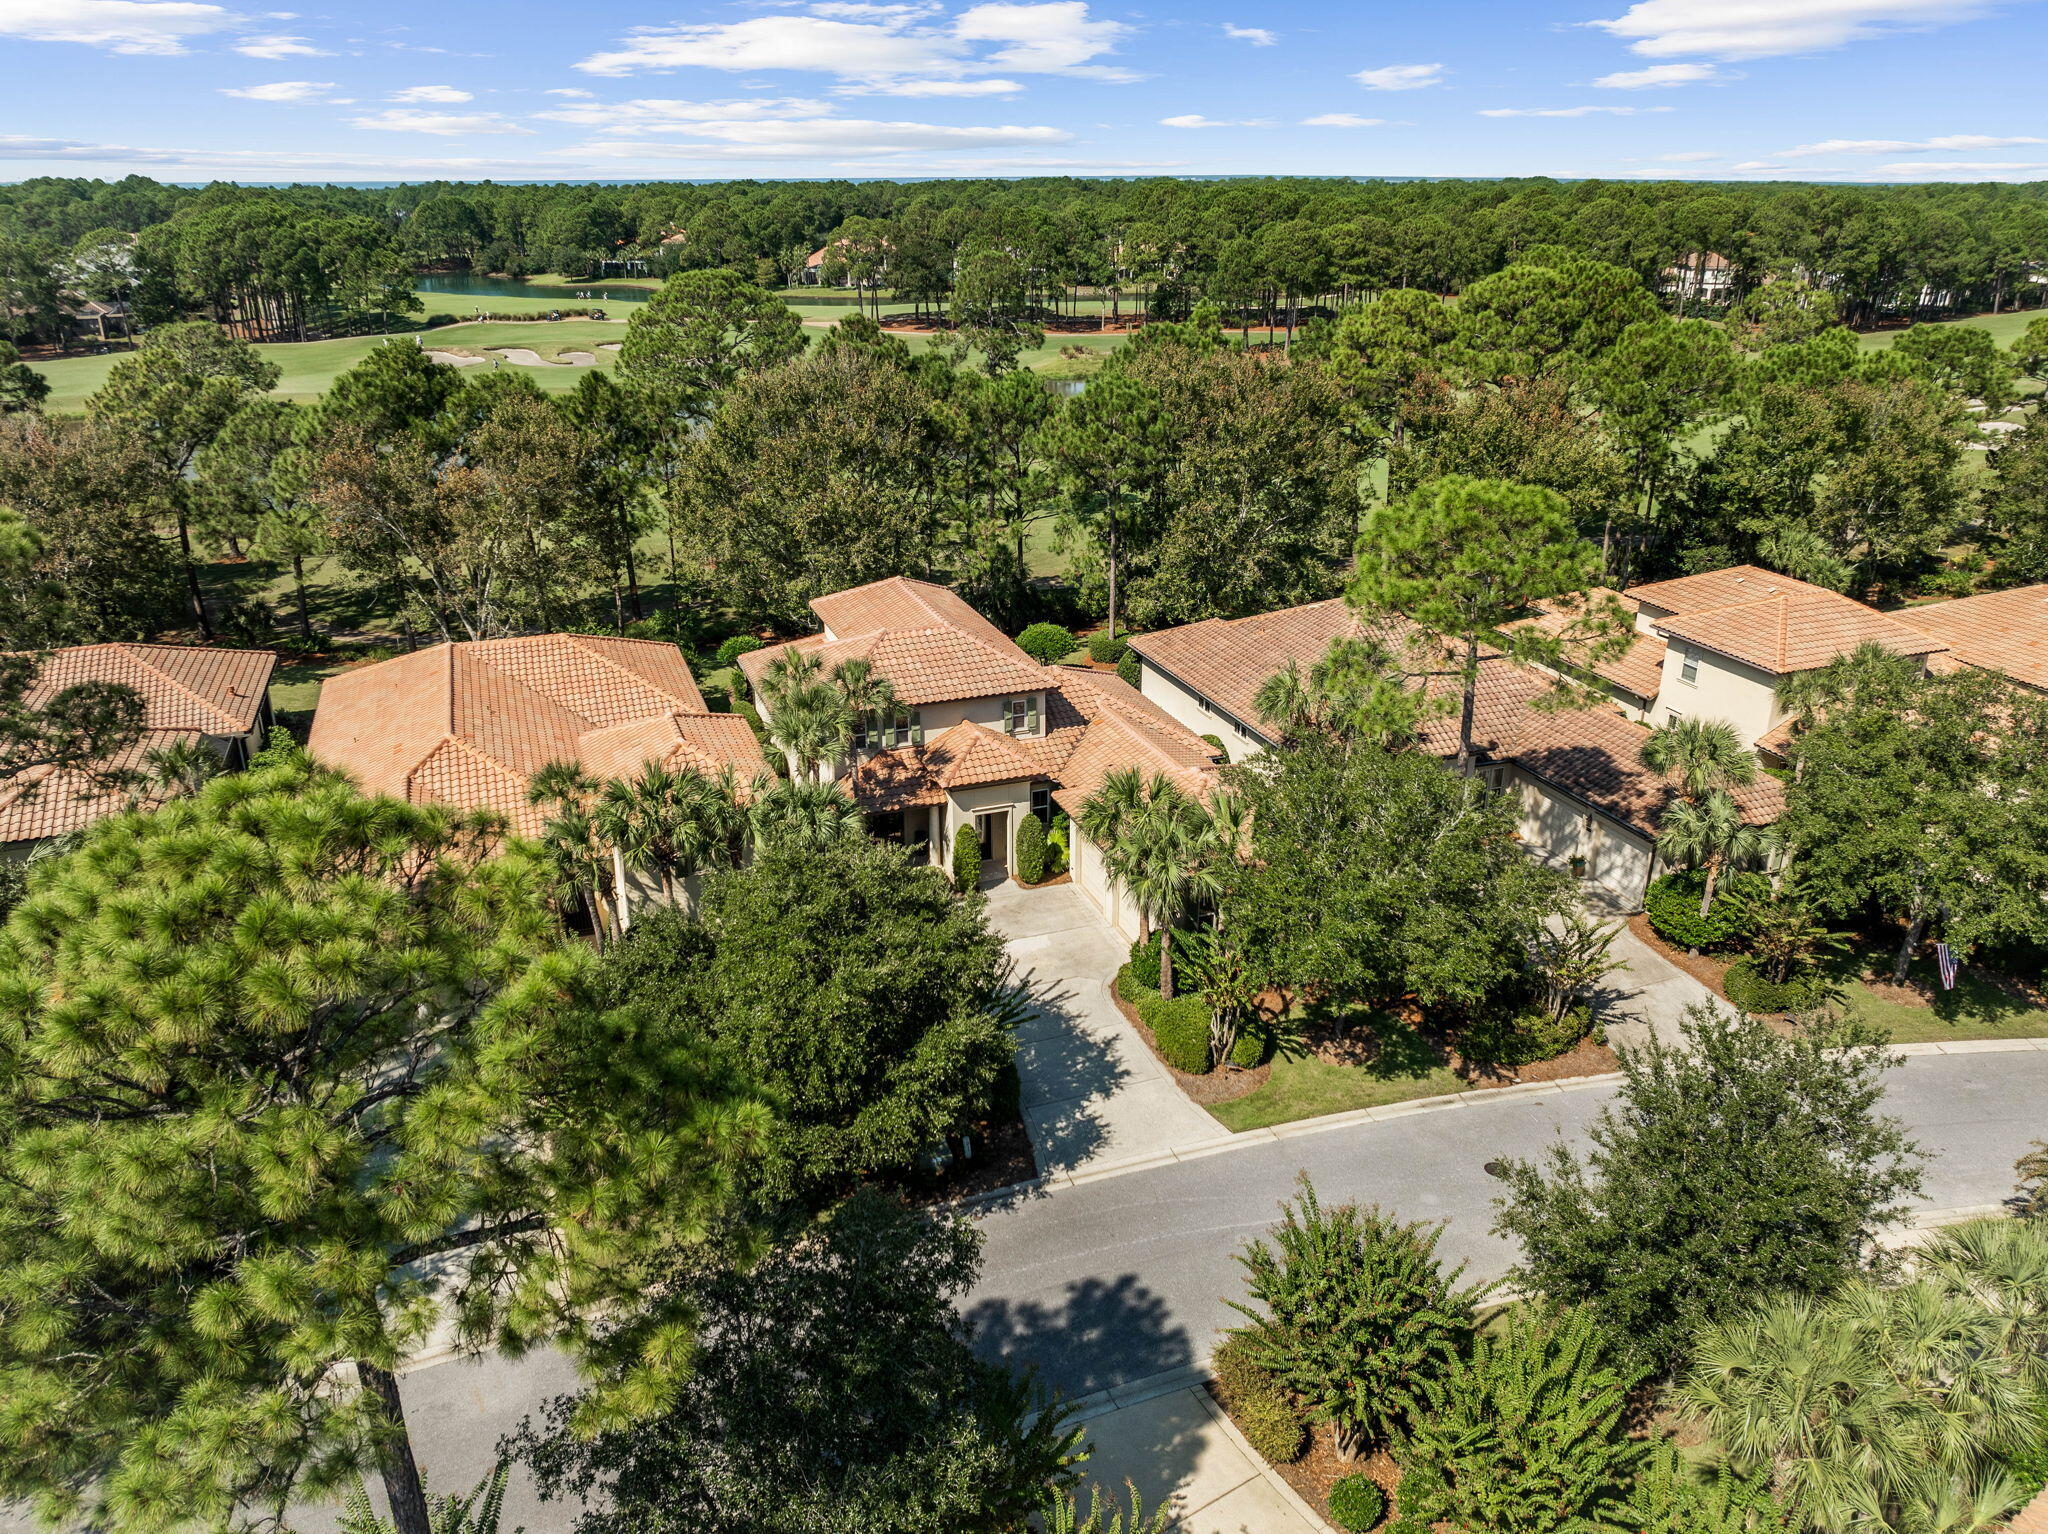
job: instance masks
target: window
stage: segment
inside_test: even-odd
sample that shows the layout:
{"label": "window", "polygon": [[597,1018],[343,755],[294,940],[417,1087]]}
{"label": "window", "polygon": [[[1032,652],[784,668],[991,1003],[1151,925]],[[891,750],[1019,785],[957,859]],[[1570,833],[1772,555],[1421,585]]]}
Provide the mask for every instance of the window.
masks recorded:
{"label": "window", "polygon": [[1680,671],[1680,681],[1689,684],[1696,684],[1699,666],[1697,653],[1689,650],[1682,655]]}
{"label": "window", "polygon": [[900,708],[891,716],[885,716],[880,720],[879,741],[882,748],[887,749],[910,744],[922,744],[923,734],[920,716],[915,709]]}
{"label": "window", "polygon": [[1052,805],[1049,782],[1041,780],[1033,783],[1031,789],[1031,813],[1049,827],[1052,815]]}
{"label": "window", "polygon": [[1667,709],[1667,713],[1665,723],[1668,725],[1675,723],[1684,717],[1682,713],[1675,709]]}
{"label": "window", "polygon": [[1009,699],[1004,702],[1003,728],[1006,733],[1015,736],[1036,736],[1039,731],[1039,709],[1038,696],[1034,694],[1026,697]]}
{"label": "window", "polygon": [[1204,696],[1197,694],[1196,699],[1200,712],[1206,715],[1214,714],[1214,709],[1210,701]]}

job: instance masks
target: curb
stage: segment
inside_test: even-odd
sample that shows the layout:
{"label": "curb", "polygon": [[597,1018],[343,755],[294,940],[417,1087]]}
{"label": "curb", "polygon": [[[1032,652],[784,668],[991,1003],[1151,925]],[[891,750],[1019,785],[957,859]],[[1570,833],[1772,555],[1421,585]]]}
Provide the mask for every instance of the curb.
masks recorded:
{"label": "curb", "polygon": [[[1463,1092],[1308,1118],[1259,1129],[1223,1135],[1144,1155],[1085,1166],[1076,1172],[1057,1171],[954,1201],[949,1207],[965,1210],[1043,1190],[1076,1186],[1282,1140],[1422,1114],[1471,1108],[1502,1100],[1516,1101],[1611,1086],[1622,1079],[1621,1072],[1607,1072],[1559,1081],[1528,1083],[1496,1088],[1473,1088]],[[2048,1051],[2048,1037],[1917,1042],[1888,1046],[1894,1057]]]}

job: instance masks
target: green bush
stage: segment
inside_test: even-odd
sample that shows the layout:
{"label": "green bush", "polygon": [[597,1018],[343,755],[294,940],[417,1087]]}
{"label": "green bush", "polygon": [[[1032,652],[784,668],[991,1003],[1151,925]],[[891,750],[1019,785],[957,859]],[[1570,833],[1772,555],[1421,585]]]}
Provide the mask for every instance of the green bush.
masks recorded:
{"label": "green bush", "polygon": [[1160,1055],[1174,1068],[1188,1074],[1205,1075],[1211,1067],[1209,1048],[1210,1009],[1199,997],[1183,996],[1170,1000],[1154,995],[1138,1002],[1139,1018],[1151,1032]]}
{"label": "green bush", "polygon": [[1157,1000],[1159,995],[1156,986],[1147,986],[1139,976],[1138,967],[1135,963],[1128,963],[1118,971],[1114,984],[1116,994],[1134,1008],[1140,1006],[1148,998]]}
{"label": "green bush", "polygon": [[1652,882],[1645,894],[1645,912],[1653,929],[1669,943],[1689,949],[1706,949],[1722,946],[1737,939],[1743,930],[1736,906],[1727,897],[1739,890],[1751,890],[1768,883],[1758,874],[1725,875],[1717,884],[1715,901],[1704,919],[1699,916],[1699,905],[1704,889],[1704,871],[1692,870],[1668,874]]}
{"label": "green bush", "polygon": [[1141,684],[1141,673],[1139,660],[1135,652],[1127,652],[1117,664],[1117,673],[1120,679],[1133,688],[1139,688]]}
{"label": "green bush", "polygon": [[1048,850],[1044,826],[1036,814],[1026,814],[1019,824],[1016,837],[1016,876],[1022,884],[1038,884],[1048,877]]}
{"label": "green bush", "polygon": [[1070,823],[1065,813],[1055,812],[1051,827],[1047,834],[1047,876],[1054,876],[1068,871],[1070,856]]}
{"label": "green bush", "polygon": [[1090,659],[1096,663],[1106,665],[1120,663],[1129,648],[1126,635],[1120,634],[1112,638],[1107,629],[1097,632],[1088,639],[1087,648]]}
{"label": "green bush", "polygon": [[1230,1054],[1231,1063],[1243,1069],[1251,1069],[1263,1063],[1267,1056],[1269,1039],[1265,1029],[1256,1025],[1248,1024],[1241,1027]]}
{"label": "green bush", "polygon": [[1590,1013],[1581,1008],[1569,1009],[1561,1019],[1552,1020],[1543,1010],[1527,1007],[1472,1019],[1457,1035],[1459,1054],[1470,1063],[1494,1066],[1519,1066],[1550,1059],[1573,1048],[1591,1029]]}
{"label": "green bush", "polygon": [[1277,1389],[1270,1375],[1251,1355],[1245,1335],[1240,1332],[1230,1332],[1212,1353],[1209,1368],[1213,1378],[1226,1403],[1246,1394]]}
{"label": "green bush", "polygon": [[1228,750],[1220,737],[1214,734],[1204,734],[1200,738],[1213,749],[1216,754],[1228,760]]}
{"label": "green bush", "polygon": [[978,836],[973,824],[963,824],[956,832],[952,853],[951,869],[956,887],[962,890],[970,891],[978,889],[982,870],[982,861]]}
{"label": "green bush", "polygon": [[1031,625],[1017,636],[1016,644],[1041,665],[1050,665],[1060,662],[1079,648],[1079,642],[1069,630],[1057,624],[1046,622],[1039,622]]}
{"label": "green bush", "polygon": [[1156,929],[1143,940],[1132,945],[1129,956],[1129,969],[1138,983],[1155,992],[1159,990],[1161,978],[1161,931]]}
{"label": "green bush", "polygon": [[730,712],[746,721],[759,741],[766,742],[767,736],[764,723],[756,707],[745,699],[735,696],[731,700]]}
{"label": "green bush", "polygon": [[1328,1494],[1328,1510],[1333,1521],[1342,1529],[1360,1534],[1378,1524],[1386,1510],[1386,1495],[1376,1483],[1364,1475],[1352,1474],[1340,1478],[1332,1485]]}
{"label": "green bush", "polygon": [[1383,1534],[1433,1534],[1432,1528],[1428,1524],[1405,1518],[1400,1518],[1388,1525]]}
{"label": "green bush", "polygon": [[763,648],[763,641],[754,635],[741,634],[729,637],[720,644],[715,652],[718,665],[722,667],[733,667],[740,656]]}
{"label": "green bush", "polygon": [[1827,982],[1819,975],[1797,975],[1783,984],[1772,982],[1757,969],[1753,960],[1746,957],[1733,965],[1724,976],[1723,987],[1729,1000],[1744,1011],[1754,1014],[1770,1014],[1801,1011],[1816,1004],[1825,992]]}
{"label": "green bush", "polygon": [[1306,1447],[1307,1433],[1297,1410],[1282,1392],[1271,1386],[1232,1398],[1229,1405],[1231,1417],[1255,1452],[1270,1463],[1283,1464],[1298,1459]]}

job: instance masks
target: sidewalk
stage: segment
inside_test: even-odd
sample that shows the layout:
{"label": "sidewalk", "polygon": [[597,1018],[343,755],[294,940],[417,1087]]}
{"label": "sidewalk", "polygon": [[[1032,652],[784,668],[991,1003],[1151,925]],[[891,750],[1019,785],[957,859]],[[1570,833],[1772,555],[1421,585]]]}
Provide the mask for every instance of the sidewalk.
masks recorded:
{"label": "sidewalk", "polygon": [[1110,985],[1129,948],[1071,884],[1028,890],[1007,882],[988,892],[989,913],[1034,1000],[1034,1016],[1017,1033],[1023,1116],[1043,1175],[1055,1177],[1105,1162],[1123,1162],[1232,1138],[1208,1113],[1188,1100],[1111,1000]]}
{"label": "sidewalk", "polygon": [[[1605,1025],[1610,1045],[1639,1045],[1654,1037],[1665,1043],[1678,1042],[1680,1019],[1687,1008],[1703,1003],[1726,1010],[1726,1005],[1707,987],[1651,949],[1623,922],[1619,926],[1611,952],[1624,966],[1604,979],[1593,998],[1594,1016]],[[1595,912],[1604,919],[1615,920],[1603,912]]]}

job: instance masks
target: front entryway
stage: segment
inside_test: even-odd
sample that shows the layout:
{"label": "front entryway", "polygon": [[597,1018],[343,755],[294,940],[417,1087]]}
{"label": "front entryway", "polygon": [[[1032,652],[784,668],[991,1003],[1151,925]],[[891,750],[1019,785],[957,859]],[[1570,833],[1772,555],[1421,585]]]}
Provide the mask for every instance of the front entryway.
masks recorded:
{"label": "front entryway", "polygon": [[992,872],[1000,879],[1007,878],[1011,813],[1007,808],[979,813],[974,817],[983,866],[984,882]]}

